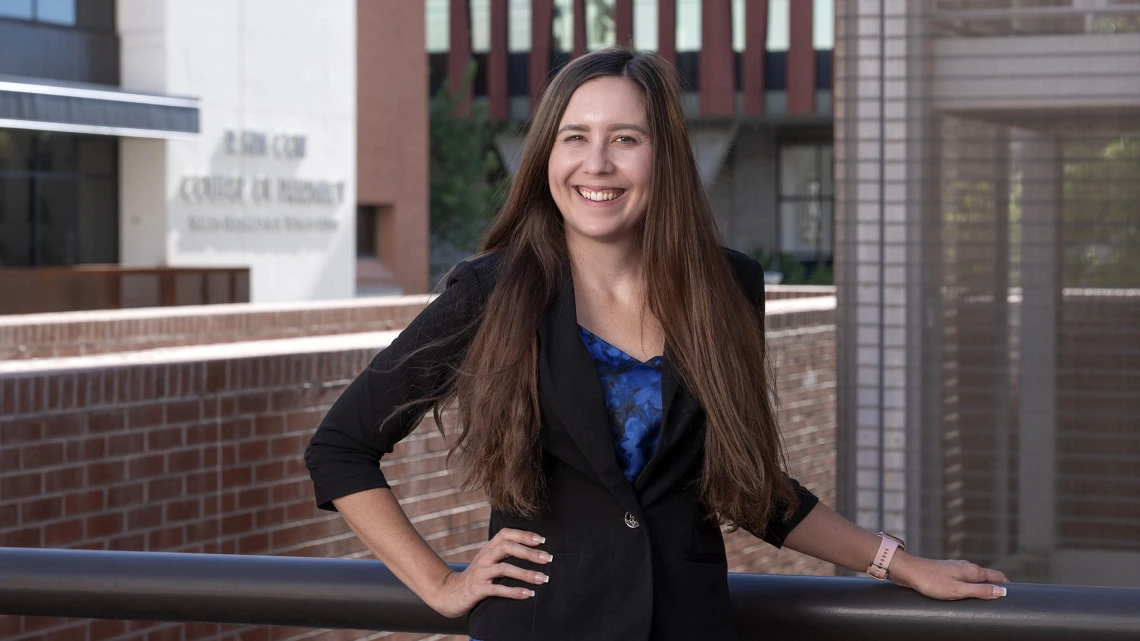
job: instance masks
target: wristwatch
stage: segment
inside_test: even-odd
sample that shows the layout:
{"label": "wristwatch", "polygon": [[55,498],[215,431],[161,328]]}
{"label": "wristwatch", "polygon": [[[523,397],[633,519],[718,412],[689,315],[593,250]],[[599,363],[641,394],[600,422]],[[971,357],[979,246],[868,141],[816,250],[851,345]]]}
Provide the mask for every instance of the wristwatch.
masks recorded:
{"label": "wristwatch", "polygon": [[868,567],[867,574],[878,580],[885,580],[888,575],[888,568],[896,552],[896,551],[905,549],[905,544],[902,538],[883,532],[878,532],[881,539],[881,543],[874,559]]}

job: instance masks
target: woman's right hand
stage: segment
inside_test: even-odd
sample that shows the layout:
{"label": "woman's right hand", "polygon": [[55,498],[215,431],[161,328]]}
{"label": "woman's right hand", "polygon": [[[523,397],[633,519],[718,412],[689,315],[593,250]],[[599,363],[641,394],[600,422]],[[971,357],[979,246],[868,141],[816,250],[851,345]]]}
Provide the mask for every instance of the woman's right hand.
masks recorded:
{"label": "woman's right hand", "polygon": [[549,578],[545,573],[529,571],[504,561],[508,557],[523,559],[538,564],[548,564],[553,558],[549,553],[532,548],[545,542],[544,538],[531,532],[504,528],[480,548],[472,561],[463,572],[450,572],[427,604],[445,617],[454,618],[465,615],[479,602],[485,598],[494,596],[521,600],[534,597],[533,590],[500,585],[493,582],[496,578],[507,577],[538,585],[548,582]]}

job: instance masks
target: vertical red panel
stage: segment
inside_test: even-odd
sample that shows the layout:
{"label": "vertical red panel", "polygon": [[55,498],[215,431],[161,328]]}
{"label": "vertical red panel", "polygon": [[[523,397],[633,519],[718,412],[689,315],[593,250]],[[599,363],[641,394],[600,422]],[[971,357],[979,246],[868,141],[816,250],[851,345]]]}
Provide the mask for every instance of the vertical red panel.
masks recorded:
{"label": "vertical red panel", "polygon": [[813,44],[813,2],[806,0],[790,2],[790,47],[787,59],[788,113],[793,114],[815,113],[815,62]]}
{"label": "vertical red panel", "polygon": [[573,33],[572,58],[576,58],[586,53],[586,29],[585,6],[585,0],[573,0],[572,7]]}
{"label": "vertical red panel", "polygon": [[532,0],[532,44],[529,63],[529,89],[532,111],[536,109],[546,85],[549,74],[552,56],[553,0]]}
{"label": "vertical red panel", "polygon": [[721,116],[735,114],[734,57],[732,46],[732,13],[730,0],[703,0],[702,5],[702,44],[699,56],[699,111],[702,116]]}
{"label": "vertical red panel", "polygon": [[616,0],[614,16],[615,20],[615,44],[619,46],[627,46],[632,43],[633,33],[633,0]]}
{"label": "vertical red panel", "polygon": [[658,0],[658,54],[671,63],[676,64],[676,0]]}
{"label": "vertical red panel", "polygon": [[[451,91],[458,93],[463,86],[467,69],[472,59],[471,52],[471,22],[469,0],[450,0],[450,21],[448,63],[448,75]],[[466,111],[470,104],[473,93],[472,83],[468,83],[463,98],[461,111]]]}
{"label": "vertical red panel", "polygon": [[764,77],[767,35],[768,1],[748,3],[745,9],[745,50],[743,54],[742,73],[743,114],[762,114],[764,110]]}
{"label": "vertical red panel", "polygon": [[493,119],[506,120],[509,114],[508,103],[509,99],[508,92],[508,0],[491,0],[490,15],[491,22],[490,29],[491,47],[488,56],[488,98],[489,104],[488,115]]}

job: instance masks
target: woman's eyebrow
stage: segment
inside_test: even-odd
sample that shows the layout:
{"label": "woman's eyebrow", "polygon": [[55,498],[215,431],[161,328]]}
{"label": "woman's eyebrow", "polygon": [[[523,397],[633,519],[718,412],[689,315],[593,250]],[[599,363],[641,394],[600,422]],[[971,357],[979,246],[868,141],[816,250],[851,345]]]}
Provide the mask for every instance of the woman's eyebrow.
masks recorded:
{"label": "woman's eyebrow", "polygon": [[[631,130],[636,131],[644,135],[649,135],[643,128],[635,124],[623,123],[618,123],[607,127],[610,132],[621,130]],[[589,132],[589,127],[579,124],[567,124],[560,128],[557,133],[561,134],[568,131],[581,132]]]}

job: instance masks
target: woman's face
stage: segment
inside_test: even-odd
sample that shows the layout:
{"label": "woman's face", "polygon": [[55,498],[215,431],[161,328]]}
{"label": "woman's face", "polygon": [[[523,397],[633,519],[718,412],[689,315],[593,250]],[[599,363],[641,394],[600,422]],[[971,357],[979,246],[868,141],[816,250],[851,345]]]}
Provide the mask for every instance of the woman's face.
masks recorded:
{"label": "woman's face", "polygon": [[565,221],[567,234],[600,242],[623,242],[635,237],[648,204],[653,158],[653,146],[649,136],[649,126],[641,93],[631,81],[616,77],[602,77],[586,82],[575,91],[560,122],[549,160],[548,173],[550,191]]}

